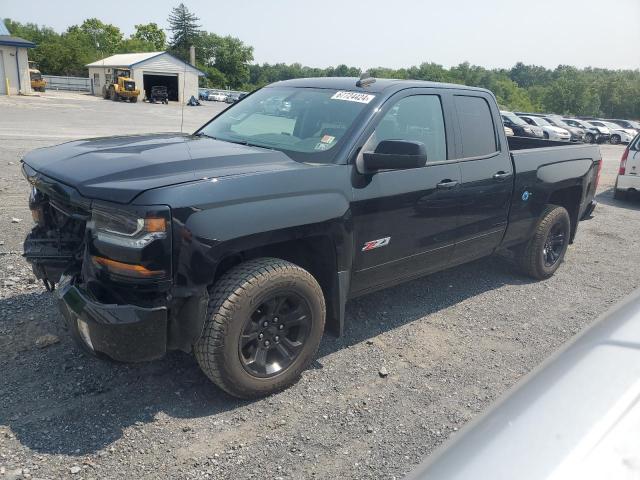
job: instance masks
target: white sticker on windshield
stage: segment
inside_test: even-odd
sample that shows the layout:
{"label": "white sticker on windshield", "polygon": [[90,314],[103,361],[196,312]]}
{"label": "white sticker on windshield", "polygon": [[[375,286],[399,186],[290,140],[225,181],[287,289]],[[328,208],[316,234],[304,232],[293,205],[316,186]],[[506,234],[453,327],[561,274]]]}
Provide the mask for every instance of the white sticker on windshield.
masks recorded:
{"label": "white sticker on windshield", "polygon": [[355,102],[367,104],[371,102],[375,97],[375,95],[363,93],[346,91],[337,91],[330,99]]}

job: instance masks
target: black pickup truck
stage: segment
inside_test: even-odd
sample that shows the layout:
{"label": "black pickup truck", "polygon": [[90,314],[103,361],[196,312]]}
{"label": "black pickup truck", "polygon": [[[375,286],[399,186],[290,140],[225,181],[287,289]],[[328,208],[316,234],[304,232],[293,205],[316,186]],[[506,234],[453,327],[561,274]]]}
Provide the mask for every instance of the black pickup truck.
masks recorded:
{"label": "black pickup truck", "polygon": [[525,273],[540,280],[551,276],[560,264],[581,220],[591,214],[602,159],[598,146],[558,144],[544,140],[506,137],[494,95],[482,89],[428,82],[345,78],[321,78],[279,82],[252,93],[214,118],[192,135],[162,134],[89,139],[37,150],[23,157],[23,172],[33,187],[29,205],[36,225],[24,243],[25,256],[49,290],[54,287],[71,333],[84,350],[121,361],[148,361],[176,349],[192,352],[208,377],[225,391],[242,398],[265,395],[290,385],[311,362],[325,329],[339,335],[343,330],[345,303],[351,298],[498,252],[510,250]]}

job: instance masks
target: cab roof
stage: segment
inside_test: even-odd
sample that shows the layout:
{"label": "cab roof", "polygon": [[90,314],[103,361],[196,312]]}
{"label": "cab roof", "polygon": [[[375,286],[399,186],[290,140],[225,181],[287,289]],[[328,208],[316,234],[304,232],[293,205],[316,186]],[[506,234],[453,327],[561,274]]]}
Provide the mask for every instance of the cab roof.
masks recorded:
{"label": "cab roof", "polygon": [[377,93],[393,93],[397,91],[409,88],[446,88],[488,92],[486,89],[458,84],[443,83],[417,80],[410,80],[375,78],[375,82],[363,87],[359,87],[355,84],[360,79],[357,77],[316,77],[312,78],[304,78],[281,81],[270,84],[269,86],[283,86],[303,88],[322,88]]}

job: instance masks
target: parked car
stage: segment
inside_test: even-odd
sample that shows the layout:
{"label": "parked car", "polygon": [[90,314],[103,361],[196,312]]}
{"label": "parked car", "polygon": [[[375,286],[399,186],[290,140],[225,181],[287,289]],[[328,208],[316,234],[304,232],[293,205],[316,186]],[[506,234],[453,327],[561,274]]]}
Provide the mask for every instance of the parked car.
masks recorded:
{"label": "parked car", "polygon": [[640,289],[636,291],[601,316],[594,323],[525,377],[486,412],[448,440],[403,480],[596,480],[636,480],[639,424],[638,381],[638,366],[640,362]]}
{"label": "parked car", "polygon": [[586,143],[603,143],[609,140],[610,136],[610,131],[605,127],[597,127],[588,123],[584,120],[573,118],[562,118],[562,120],[571,126],[585,129],[585,137],[584,139]]}
{"label": "parked car", "polygon": [[640,133],[629,144],[625,149],[622,156],[614,189],[614,198],[619,199],[625,199],[629,192],[640,192]]}
{"label": "parked car", "polygon": [[217,91],[211,91],[209,95],[208,100],[212,101],[225,102],[227,97],[227,94]]}
{"label": "parked car", "polygon": [[[494,94],[484,89],[427,82],[344,78],[317,78],[283,81],[259,90],[225,110],[191,136],[163,133],[74,141],[28,153],[21,162],[32,192],[28,204],[37,223],[25,241],[24,254],[36,274],[56,295],[73,338],[89,353],[99,353],[123,362],[157,359],[170,349],[193,352],[204,373],[225,391],[244,398],[268,395],[292,384],[311,363],[325,329],[339,334],[343,331],[346,300],[411,279],[510,249],[523,272],[535,279],[548,279],[560,266],[581,220],[592,213],[602,159],[598,146],[570,144],[551,148],[544,141],[505,136]],[[292,104],[287,117],[265,114],[262,105],[277,97]]]}
{"label": "parked car", "polygon": [[231,93],[226,97],[225,102],[229,104],[232,104],[238,101],[240,98],[238,93]]}
{"label": "parked car", "polygon": [[572,126],[563,121],[561,117],[557,116],[550,116],[552,115],[544,117],[548,122],[554,126],[568,130],[571,136],[570,139],[573,142],[583,142],[585,137],[585,130],[581,128]]}
{"label": "parked car", "polygon": [[634,138],[637,133],[634,129],[626,129],[614,123],[602,120],[589,120],[588,123],[597,127],[603,127],[609,129],[610,133],[610,138],[609,140],[611,144],[616,144],[623,143],[628,144]]}
{"label": "parked car", "polygon": [[640,132],[640,122],[630,120],[618,119],[604,119],[619,126],[626,129],[632,129],[636,131],[636,134]]}
{"label": "parked car", "polygon": [[511,128],[516,136],[526,137],[543,138],[545,134],[541,128],[534,125],[530,125],[522,119],[512,112],[506,111],[501,111],[500,113],[505,127]]}
{"label": "parked car", "polygon": [[208,100],[209,92],[209,90],[202,88],[201,87],[198,91],[198,96],[199,100]]}
{"label": "parked car", "polygon": [[166,86],[152,86],[151,90],[150,99],[149,98],[150,103],[155,103],[159,102],[164,104],[168,104],[168,91]]}
{"label": "parked car", "polygon": [[570,141],[572,135],[566,129],[557,127],[548,122],[545,118],[531,115],[519,115],[523,120],[531,125],[535,125],[541,128],[543,131],[544,138],[555,141]]}

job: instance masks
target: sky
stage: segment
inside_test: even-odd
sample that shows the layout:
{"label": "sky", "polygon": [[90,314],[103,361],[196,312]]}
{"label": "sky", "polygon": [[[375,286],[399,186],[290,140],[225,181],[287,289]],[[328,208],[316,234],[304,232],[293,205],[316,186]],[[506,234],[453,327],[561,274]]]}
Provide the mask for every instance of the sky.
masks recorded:
{"label": "sky", "polygon": [[[220,35],[232,35],[253,46],[256,63],[296,62],[315,67],[335,66],[342,63],[364,69],[379,66],[396,68],[433,62],[449,67],[466,61],[489,68],[512,67],[517,61],[553,68],[560,64],[581,67],[587,66],[620,69],[640,69],[640,0],[401,0],[337,1],[310,2],[303,0],[234,0],[230,2],[203,0],[184,0],[185,5],[200,18],[202,28]],[[0,0],[0,18],[8,17],[18,21],[49,25],[59,32],[92,16],[116,25],[127,35],[133,32],[135,24],[155,22],[166,29],[168,13],[180,0],[111,0],[107,2],[80,0]]]}

